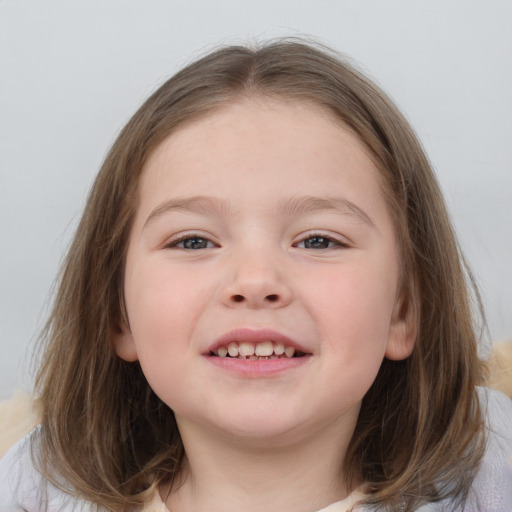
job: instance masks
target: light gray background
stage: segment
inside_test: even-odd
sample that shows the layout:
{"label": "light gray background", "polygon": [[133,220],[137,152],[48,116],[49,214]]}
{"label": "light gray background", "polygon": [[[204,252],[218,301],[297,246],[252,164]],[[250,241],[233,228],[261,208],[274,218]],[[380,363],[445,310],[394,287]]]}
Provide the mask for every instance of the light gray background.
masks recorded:
{"label": "light gray background", "polygon": [[118,0],[84,1],[0,0],[0,395],[7,398],[15,386],[30,389],[29,365],[33,339],[44,322],[51,285],[82,209],[86,193],[113,138],[142,100],[172,73],[217,42],[229,43],[285,35],[307,34],[353,57],[395,99],[417,130],[438,173],[464,249],[480,283],[486,303],[492,339],[512,338],[512,1],[500,0],[214,0]]}

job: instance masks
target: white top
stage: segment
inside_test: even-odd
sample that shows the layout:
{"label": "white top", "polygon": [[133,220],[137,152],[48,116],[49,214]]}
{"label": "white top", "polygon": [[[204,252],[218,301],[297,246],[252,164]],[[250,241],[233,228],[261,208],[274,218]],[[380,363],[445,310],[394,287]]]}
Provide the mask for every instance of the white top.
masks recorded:
{"label": "white top", "polygon": [[[362,494],[356,491],[343,500],[332,504],[315,512],[356,512],[354,508],[353,509],[355,503],[362,498]],[[171,512],[164,504],[159,494],[156,492],[151,501],[144,508],[142,512]]]}
{"label": "white top", "polygon": [[[501,393],[493,390],[481,390],[483,397],[487,397],[487,423],[489,427],[488,442],[484,459],[471,489],[465,512],[512,512],[512,400]],[[61,492],[43,478],[33,466],[31,458],[30,436],[38,433],[37,429],[11,448],[0,462],[0,512],[40,512],[47,503],[47,512],[86,512],[91,510],[91,504],[77,499]],[[347,512],[358,500],[359,494],[354,493],[343,501],[332,504],[318,512]],[[446,501],[428,504],[419,508],[416,512],[463,512]],[[144,507],[144,512],[165,512],[166,508],[157,493],[153,500]],[[363,512],[364,508],[355,506],[354,512]]]}

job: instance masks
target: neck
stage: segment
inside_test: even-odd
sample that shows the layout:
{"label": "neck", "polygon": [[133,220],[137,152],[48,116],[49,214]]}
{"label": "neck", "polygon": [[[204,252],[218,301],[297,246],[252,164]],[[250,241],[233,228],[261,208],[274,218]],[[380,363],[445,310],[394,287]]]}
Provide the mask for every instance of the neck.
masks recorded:
{"label": "neck", "polygon": [[[259,441],[249,441],[245,439],[229,439],[220,434],[198,428],[194,425],[182,425],[180,427],[187,457],[181,477],[181,484],[175,485],[173,489],[161,490],[168,507],[172,512],[240,512],[254,512],[264,510],[270,512],[313,512],[344,498],[351,492],[343,477],[343,459],[352,433],[344,431],[336,424],[326,427],[324,432],[299,441],[278,439]],[[336,451],[333,446],[340,447]]]}

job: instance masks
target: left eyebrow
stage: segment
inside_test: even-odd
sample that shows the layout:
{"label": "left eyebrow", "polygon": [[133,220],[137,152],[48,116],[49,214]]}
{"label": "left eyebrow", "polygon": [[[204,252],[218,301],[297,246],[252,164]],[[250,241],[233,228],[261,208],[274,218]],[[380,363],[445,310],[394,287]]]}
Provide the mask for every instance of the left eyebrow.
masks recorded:
{"label": "left eyebrow", "polygon": [[279,206],[279,211],[284,214],[295,215],[325,211],[332,211],[353,217],[358,220],[363,222],[371,227],[375,228],[375,224],[366,212],[352,202],[344,198],[336,196],[319,197],[313,196],[303,196],[301,197],[295,197],[284,200]]}

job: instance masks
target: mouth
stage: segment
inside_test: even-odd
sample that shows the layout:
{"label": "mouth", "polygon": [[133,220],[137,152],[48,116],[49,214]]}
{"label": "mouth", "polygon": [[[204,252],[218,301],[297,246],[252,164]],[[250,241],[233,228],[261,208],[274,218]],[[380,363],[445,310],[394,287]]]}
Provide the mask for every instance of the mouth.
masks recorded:
{"label": "mouth", "polygon": [[228,358],[248,360],[262,360],[285,359],[304,357],[306,354],[292,346],[280,341],[276,342],[272,340],[257,342],[257,343],[233,341],[228,343],[219,345],[216,349],[210,352],[210,355],[222,358]]}
{"label": "mouth", "polygon": [[218,339],[210,348],[208,355],[224,359],[232,359],[256,361],[261,360],[284,360],[302,358],[310,354],[296,343],[287,337],[275,331],[267,329],[262,329],[256,330],[243,328],[234,330]]}

